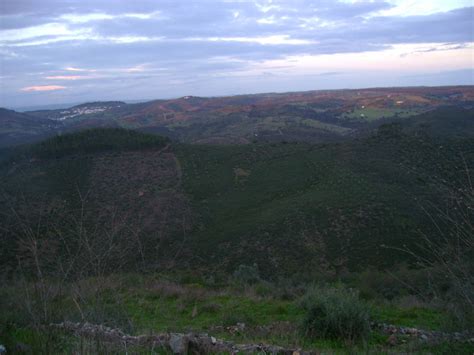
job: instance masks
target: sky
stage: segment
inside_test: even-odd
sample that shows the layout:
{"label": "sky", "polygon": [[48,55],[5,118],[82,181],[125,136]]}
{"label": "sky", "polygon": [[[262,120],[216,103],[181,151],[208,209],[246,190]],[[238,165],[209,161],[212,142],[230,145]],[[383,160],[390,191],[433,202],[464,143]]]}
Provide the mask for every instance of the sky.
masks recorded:
{"label": "sky", "polygon": [[201,96],[219,96],[249,93],[392,86],[474,85],[474,0],[257,0],[253,1],[171,0],[0,0],[0,107],[16,107],[107,100],[132,100],[170,98],[188,95]]}

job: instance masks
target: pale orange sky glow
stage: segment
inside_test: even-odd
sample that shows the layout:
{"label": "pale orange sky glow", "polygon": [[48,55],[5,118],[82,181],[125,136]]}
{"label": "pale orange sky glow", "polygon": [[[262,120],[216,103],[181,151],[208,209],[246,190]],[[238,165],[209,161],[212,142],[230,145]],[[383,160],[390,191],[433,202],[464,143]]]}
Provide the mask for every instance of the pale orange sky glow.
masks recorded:
{"label": "pale orange sky glow", "polygon": [[85,79],[88,77],[76,75],[58,75],[56,76],[49,76],[45,77],[46,79],[51,80],[76,80]]}
{"label": "pale orange sky glow", "polygon": [[57,85],[42,85],[38,86],[31,86],[22,88],[21,91],[27,92],[44,91],[52,91],[66,89],[66,87]]}

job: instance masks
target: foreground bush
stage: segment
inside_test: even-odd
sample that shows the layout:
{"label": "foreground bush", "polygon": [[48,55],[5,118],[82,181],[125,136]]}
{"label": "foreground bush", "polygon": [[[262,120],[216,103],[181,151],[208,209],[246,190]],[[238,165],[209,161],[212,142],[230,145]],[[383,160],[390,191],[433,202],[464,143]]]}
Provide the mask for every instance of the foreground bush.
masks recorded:
{"label": "foreground bush", "polygon": [[254,264],[250,266],[241,264],[238,268],[234,271],[233,276],[236,281],[241,284],[253,284],[259,281],[260,279],[259,270],[257,264]]}
{"label": "foreground bush", "polygon": [[352,343],[358,340],[365,340],[370,330],[369,315],[368,307],[359,298],[358,293],[350,289],[338,288],[328,288],[314,287],[308,291],[302,300],[302,305],[306,312],[303,322],[303,330],[305,334],[310,337],[321,338],[340,339]]}

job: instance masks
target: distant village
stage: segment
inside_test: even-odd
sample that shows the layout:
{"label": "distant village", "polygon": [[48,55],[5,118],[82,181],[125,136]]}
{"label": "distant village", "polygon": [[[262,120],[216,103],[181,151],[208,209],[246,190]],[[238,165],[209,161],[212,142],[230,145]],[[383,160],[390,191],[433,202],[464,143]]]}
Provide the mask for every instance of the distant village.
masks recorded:
{"label": "distant village", "polygon": [[119,106],[96,106],[92,107],[87,106],[83,107],[76,107],[63,111],[60,112],[60,114],[65,116],[58,117],[57,120],[61,121],[78,116],[83,115],[93,114],[106,111],[116,107],[121,107]]}

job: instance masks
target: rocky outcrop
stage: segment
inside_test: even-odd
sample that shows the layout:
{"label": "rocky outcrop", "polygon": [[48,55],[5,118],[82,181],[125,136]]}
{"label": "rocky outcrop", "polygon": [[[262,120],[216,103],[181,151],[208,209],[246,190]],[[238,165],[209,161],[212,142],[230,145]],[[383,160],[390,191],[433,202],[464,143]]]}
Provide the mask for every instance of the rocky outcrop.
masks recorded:
{"label": "rocky outcrop", "polygon": [[[51,324],[50,327],[65,331],[81,337],[97,340],[122,346],[141,346],[149,348],[163,348],[174,354],[206,354],[210,353],[241,354],[250,354],[259,353],[285,355],[305,355],[316,354],[320,352],[285,348],[276,345],[260,344],[236,344],[232,342],[218,339],[205,333],[164,333],[134,336],[126,334],[120,330],[90,323],[76,323],[67,321],[59,324]],[[404,343],[409,339],[435,344],[443,342],[463,342],[474,343],[474,334],[467,332],[461,332],[449,333],[397,326],[389,324],[373,322],[370,327],[388,335],[387,344],[393,346]],[[232,334],[240,333],[245,329],[245,325],[240,323],[235,326],[224,328]],[[258,332],[259,328],[253,330]],[[267,330],[263,328],[259,331]]]}
{"label": "rocky outcrop", "polygon": [[426,342],[434,344],[445,342],[463,342],[474,343],[474,334],[468,331],[448,333],[447,332],[426,330],[415,328],[406,327],[383,323],[372,322],[370,327],[374,330],[378,330],[389,335],[388,342],[391,345],[397,345],[399,338],[414,338]]}
{"label": "rocky outcrop", "polygon": [[259,353],[285,355],[303,355],[318,354],[314,352],[301,351],[300,349],[289,349],[273,345],[261,344],[235,344],[232,342],[217,339],[204,333],[189,333],[185,334],[179,333],[165,333],[150,335],[140,335],[136,336],[128,335],[117,329],[110,328],[102,325],[98,325],[87,323],[75,323],[66,321],[58,324],[51,324],[50,327],[63,330],[78,336],[95,339],[107,342],[118,344],[150,347],[154,348],[161,347],[175,354],[198,354],[219,353],[238,354],[236,353],[249,354]]}

